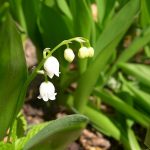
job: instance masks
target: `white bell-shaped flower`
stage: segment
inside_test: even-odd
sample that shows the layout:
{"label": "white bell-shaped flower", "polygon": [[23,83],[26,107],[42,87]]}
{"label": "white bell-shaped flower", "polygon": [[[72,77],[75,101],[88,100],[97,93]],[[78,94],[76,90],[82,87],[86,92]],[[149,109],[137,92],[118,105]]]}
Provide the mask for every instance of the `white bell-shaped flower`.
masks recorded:
{"label": "white bell-shaped flower", "polygon": [[66,49],[65,49],[64,53],[64,57],[68,62],[72,62],[74,60],[75,56],[75,55],[72,49],[68,48]]}
{"label": "white bell-shaped flower", "polygon": [[94,51],[93,47],[89,47],[88,50],[88,57],[93,57],[94,55]]}
{"label": "white bell-shaped flower", "polygon": [[45,61],[44,66],[44,68],[48,76],[51,78],[55,75],[58,77],[59,77],[59,72],[60,74],[59,69],[59,63],[57,59],[55,57],[51,56]]}
{"label": "white bell-shaped flower", "polygon": [[84,59],[82,58],[87,58],[89,54],[88,49],[87,47],[81,47],[78,52],[78,54],[79,58]]}
{"label": "white bell-shaped flower", "polygon": [[42,82],[39,89],[40,93],[40,96],[39,94],[38,99],[43,99],[45,101],[51,100],[55,100],[57,98],[55,97],[57,93],[55,93],[55,88],[53,84],[51,82],[47,81],[48,82]]}

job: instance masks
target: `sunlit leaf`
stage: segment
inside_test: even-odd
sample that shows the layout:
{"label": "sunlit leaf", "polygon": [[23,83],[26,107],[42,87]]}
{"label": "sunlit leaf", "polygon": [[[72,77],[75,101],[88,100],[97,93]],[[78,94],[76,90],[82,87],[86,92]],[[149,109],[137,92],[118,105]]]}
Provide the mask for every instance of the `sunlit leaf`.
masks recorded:
{"label": "sunlit leaf", "polygon": [[10,15],[8,14],[7,14],[4,22],[1,23],[0,32],[0,61],[1,59],[0,68],[0,89],[2,89],[0,93],[0,111],[1,109],[0,118],[0,139],[4,137],[6,131],[11,124],[13,120],[14,120],[16,116],[14,116],[16,109],[18,101],[18,98],[22,87],[26,79],[27,75],[26,65],[22,46],[20,37],[15,25]]}
{"label": "sunlit leaf", "polygon": [[75,140],[80,134],[82,130],[85,126],[87,122],[87,118],[81,115],[72,115],[50,122],[50,124],[49,124],[39,132],[25,144],[24,150],[45,150],[65,150],[68,145],[69,144]]}

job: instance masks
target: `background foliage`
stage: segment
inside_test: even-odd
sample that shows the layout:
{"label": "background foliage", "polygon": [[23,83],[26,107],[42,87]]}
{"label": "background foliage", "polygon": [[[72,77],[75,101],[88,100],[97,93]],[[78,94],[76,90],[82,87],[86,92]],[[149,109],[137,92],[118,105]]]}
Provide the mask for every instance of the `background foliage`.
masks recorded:
{"label": "background foliage", "polygon": [[[63,40],[77,36],[88,38],[95,50],[95,54],[94,58],[81,60],[77,58],[73,63],[76,69],[71,70],[70,65],[63,59],[63,51],[64,47],[56,52],[55,56],[59,59],[61,68],[61,76],[59,80],[55,80],[58,92],[57,103],[65,106],[74,112],[83,114],[88,117],[94,128],[108,136],[112,137],[122,143],[125,149],[141,149],[140,144],[141,138],[135,135],[134,126],[138,124],[145,129],[150,125],[150,74],[150,49],[149,45],[150,39],[150,9],[149,0],[73,0],[9,0],[11,1],[4,0],[0,2],[0,57],[1,61],[0,66],[0,89],[4,89],[0,94],[0,109],[2,113],[0,115],[0,122],[2,122],[0,129],[0,138],[3,138],[7,129],[11,126],[23,104],[24,100],[21,95],[26,92],[26,88],[23,88],[27,77],[27,69],[25,65],[25,61],[21,41],[23,42],[29,37],[36,46],[39,60],[41,60],[42,54],[42,50],[46,47],[52,48]],[[106,112],[102,109],[102,105],[110,106],[113,110],[113,113]],[[73,83],[77,83],[77,87],[66,94],[66,91]],[[70,46],[76,53],[80,46],[72,44]],[[25,149],[33,144],[28,143]],[[9,82],[9,87],[5,87],[7,82]],[[95,15],[92,11],[96,11]]]}

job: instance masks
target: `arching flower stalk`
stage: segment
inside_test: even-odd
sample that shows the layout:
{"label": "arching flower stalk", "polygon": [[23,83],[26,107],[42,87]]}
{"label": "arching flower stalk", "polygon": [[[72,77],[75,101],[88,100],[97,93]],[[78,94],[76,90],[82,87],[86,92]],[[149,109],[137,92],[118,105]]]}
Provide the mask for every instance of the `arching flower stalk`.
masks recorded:
{"label": "arching flower stalk", "polygon": [[[75,56],[75,54],[71,48],[69,48],[69,44],[73,42],[74,41],[80,43],[81,47],[78,52],[78,57],[82,59],[85,58],[89,57],[93,57],[94,53],[94,49],[91,47],[89,42],[87,39],[80,37],[76,37],[74,38],[62,41],[61,43],[57,45],[54,49],[50,50],[50,48],[45,48],[43,52],[43,59],[39,65],[31,75],[29,79],[31,80],[35,77],[36,73],[39,73],[44,75],[45,77],[45,81],[41,83],[39,90],[40,94],[38,97],[39,99],[43,99],[45,101],[51,100],[55,100],[56,97],[55,97],[57,93],[55,93],[55,88],[52,82],[48,81],[47,75],[51,80],[54,76],[60,77],[59,76],[60,72],[59,71],[59,61],[53,56],[52,55],[57,49],[64,45],[68,46],[67,47],[64,51],[64,57],[68,62],[72,62],[74,60]],[[39,70],[43,67],[44,70]],[[87,47],[85,46],[88,45]]]}

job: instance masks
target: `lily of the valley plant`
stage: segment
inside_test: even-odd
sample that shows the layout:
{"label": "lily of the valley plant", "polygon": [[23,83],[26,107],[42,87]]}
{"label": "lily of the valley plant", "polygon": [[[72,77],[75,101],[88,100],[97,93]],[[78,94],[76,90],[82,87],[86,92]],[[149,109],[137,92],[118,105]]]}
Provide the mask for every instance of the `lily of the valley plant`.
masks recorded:
{"label": "lily of the valley plant", "polygon": [[[37,73],[42,74],[45,76],[45,81],[41,83],[39,90],[40,94],[38,97],[39,99],[43,99],[45,101],[51,100],[55,100],[56,99],[56,95],[55,88],[53,84],[53,83],[48,80],[48,76],[51,79],[55,76],[59,77],[60,72],[59,71],[59,61],[53,55],[52,57],[53,52],[54,52],[59,48],[64,45],[68,46],[67,47],[64,51],[64,58],[70,63],[74,60],[75,56],[75,54],[71,48],[69,48],[69,43],[71,43],[74,41],[80,43],[81,47],[78,52],[78,57],[82,59],[95,56],[94,55],[94,50],[90,45],[89,41],[87,39],[80,37],[76,37],[71,39],[65,40],[63,41],[52,50],[50,52],[50,48],[45,48],[43,52],[43,57],[42,65],[40,64],[41,68],[43,65],[43,69],[45,70],[40,70],[38,66],[37,69],[38,67]],[[86,44],[87,46],[87,47],[85,46]]]}

